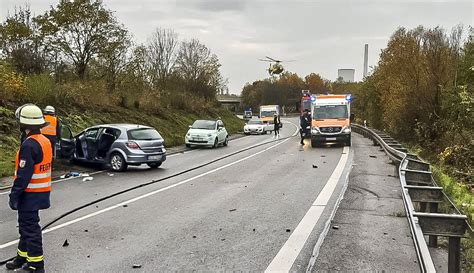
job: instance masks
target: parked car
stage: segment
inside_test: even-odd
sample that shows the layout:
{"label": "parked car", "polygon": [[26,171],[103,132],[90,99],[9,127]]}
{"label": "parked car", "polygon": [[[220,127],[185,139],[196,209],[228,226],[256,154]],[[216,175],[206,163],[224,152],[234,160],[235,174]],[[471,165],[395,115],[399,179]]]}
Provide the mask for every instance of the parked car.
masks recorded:
{"label": "parked car", "polygon": [[70,129],[66,127],[66,133],[61,136],[60,150],[61,156],[78,161],[94,163],[110,164],[112,171],[125,171],[128,165],[137,165],[146,164],[152,168],[158,168],[166,159],[166,150],[164,147],[164,140],[158,132],[154,128],[142,125],[128,124],[105,124],[91,127],[86,129],[79,134],[73,137]]}
{"label": "parked car", "polygon": [[262,120],[258,119],[252,119],[247,122],[244,127],[244,134],[248,135],[251,134],[265,134],[269,132],[273,131],[273,125],[264,123]]}
{"label": "parked car", "polygon": [[244,113],[243,118],[247,120],[252,119],[253,115],[252,111],[248,110],[244,111]]}
{"label": "parked car", "polygon": [[224,123],[220,120],[197,120],[190,126],[185,138],[185,143],[187,147],[196,146],[211,146],[214,148],[221,144],[224,146],[228,145],[229,137],[227,132],[224,126]]}

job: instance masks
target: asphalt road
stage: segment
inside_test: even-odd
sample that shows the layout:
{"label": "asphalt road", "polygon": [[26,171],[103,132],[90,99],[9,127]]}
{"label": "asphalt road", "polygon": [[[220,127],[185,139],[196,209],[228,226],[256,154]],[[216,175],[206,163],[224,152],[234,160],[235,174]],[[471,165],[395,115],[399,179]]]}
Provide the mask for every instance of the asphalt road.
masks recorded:
{"label": "asphalt road", "polygon": [[[52,208],[41,212],[42,225],[76,207],[124,189],[172,175],[257,144],[261,145],[228,157],[203,167],[115,197],[79,211],[54,224],[44,235],[44,243],[47,272],[143,272],[171,270],[290,270],[304,271],[311,256],[314,246],[320,244],[320,236],[341,195],[352,161],[351,149],[338,146],[311,148],[308,141],[305,146],[300,146],[297,131],[297,119],[287,119],[278,141],[269,135],[244,137],[230,142],[229,146],[216,149],[198,149],[169,157],[160,169],[132,168],[127,173],[116,173],[111,177],[108,172],[96,174],[93,181],[83,182],[80,178],[56,183],[52,190]],[[0,260],[15,255],[17,234],[15,213],[8,208],[8,194],[0,193]],[[63,247],[64,240],[69,241],[69,246]],[[134,263],[142,267],[133,269]]]}

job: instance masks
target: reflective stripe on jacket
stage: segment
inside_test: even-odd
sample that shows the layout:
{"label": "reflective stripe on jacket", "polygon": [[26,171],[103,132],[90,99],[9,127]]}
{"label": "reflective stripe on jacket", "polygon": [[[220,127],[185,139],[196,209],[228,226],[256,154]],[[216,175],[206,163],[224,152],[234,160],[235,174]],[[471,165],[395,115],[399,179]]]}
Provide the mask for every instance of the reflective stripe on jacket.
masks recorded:
{"label": "reflective stripe on jacket", "polygon": [[[52,150],[50,142],[46,137],[40,134],[37,134],[27,137],[36,140],[39,144],[42,150],[43,158],[41,162],[34,165],[34,169],[33,174],[29,182],[25,192],[51,192],[51,180],[52,154]],[[15,179],[16,177],[16,173],[18,170],[20,162],[19,161],[19,152],[17,152],[16,160],[16,164]]]}
{"label": "reflective stripe on jacket", "polygon": [[56,130],[57,126],[57,119],[55,116],[49,115],[44,115],[44,118],[46,122],[49,122],[49,125],[41,129],[41,133],[44,135],[52,136],[56,136],[57,134]]}

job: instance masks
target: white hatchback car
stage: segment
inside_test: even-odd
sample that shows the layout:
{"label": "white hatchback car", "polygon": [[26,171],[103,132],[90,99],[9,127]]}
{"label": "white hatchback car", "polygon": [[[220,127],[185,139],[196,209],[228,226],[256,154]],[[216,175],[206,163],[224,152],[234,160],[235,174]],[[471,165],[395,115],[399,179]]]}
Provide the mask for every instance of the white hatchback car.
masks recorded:
{"label": "white hatchback car", "polygon": [[211,146],[214,148],[221,144],[224,146],[228,146],[229,137],[227,132],[224,126],[224,123],[220,120],[196,120],[190,127],[185,137],[185,143],[187,147],[196,146]]}
{"label": "white hatchback car", "polygon": [[267,124],[262,121],[263,120],[257,119],[251,119],[245,124],[244,129],[244,134],[248,135],[251,134],[265,134],[268,132],[272,132],[274,129],[272,124]]}

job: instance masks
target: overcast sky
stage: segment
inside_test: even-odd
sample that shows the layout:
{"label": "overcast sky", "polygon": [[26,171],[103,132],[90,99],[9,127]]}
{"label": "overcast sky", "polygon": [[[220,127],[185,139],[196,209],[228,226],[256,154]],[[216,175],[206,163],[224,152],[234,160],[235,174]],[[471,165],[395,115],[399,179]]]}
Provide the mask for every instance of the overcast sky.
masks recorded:
{"label": "overcast sky", "polygon": [[[460,23],[466,26],[473,25],[474,7],[473,0],[435,0],[431,1],[401,0],[355,0],[351,1],[335,0],[314,1],[290,0],[133,0],[104,0],[106,7],[116,12],[116,16],[131,32],[136,43],[144,43],[155,28],[173,28],[181,39],[197,38],[211,49],[221,60],[223,77],[229,78],[230,93],[239,93],[245,83],[268,77],[266,70],[268,64],[257,60],[265,56],[294,61],[283,65],[290,71],[298,73],[302,77],[312,72],[318,73],[327,79],[336,80],[338,68],[354,68],[356,72],[356,81],[362,79],[364,43],[369,43],[369,65],[376,65],[380,51],[385,47],[389,38],[398,26],[411,28],[421,25],[429,27],[440,26],[448,30]],[[59,1],[43,0],[29,0],[31,10],[36,14],[40,14]],[[19,0],[0,0],[0,9],[2,22],[10,9],[27,2]]]}

